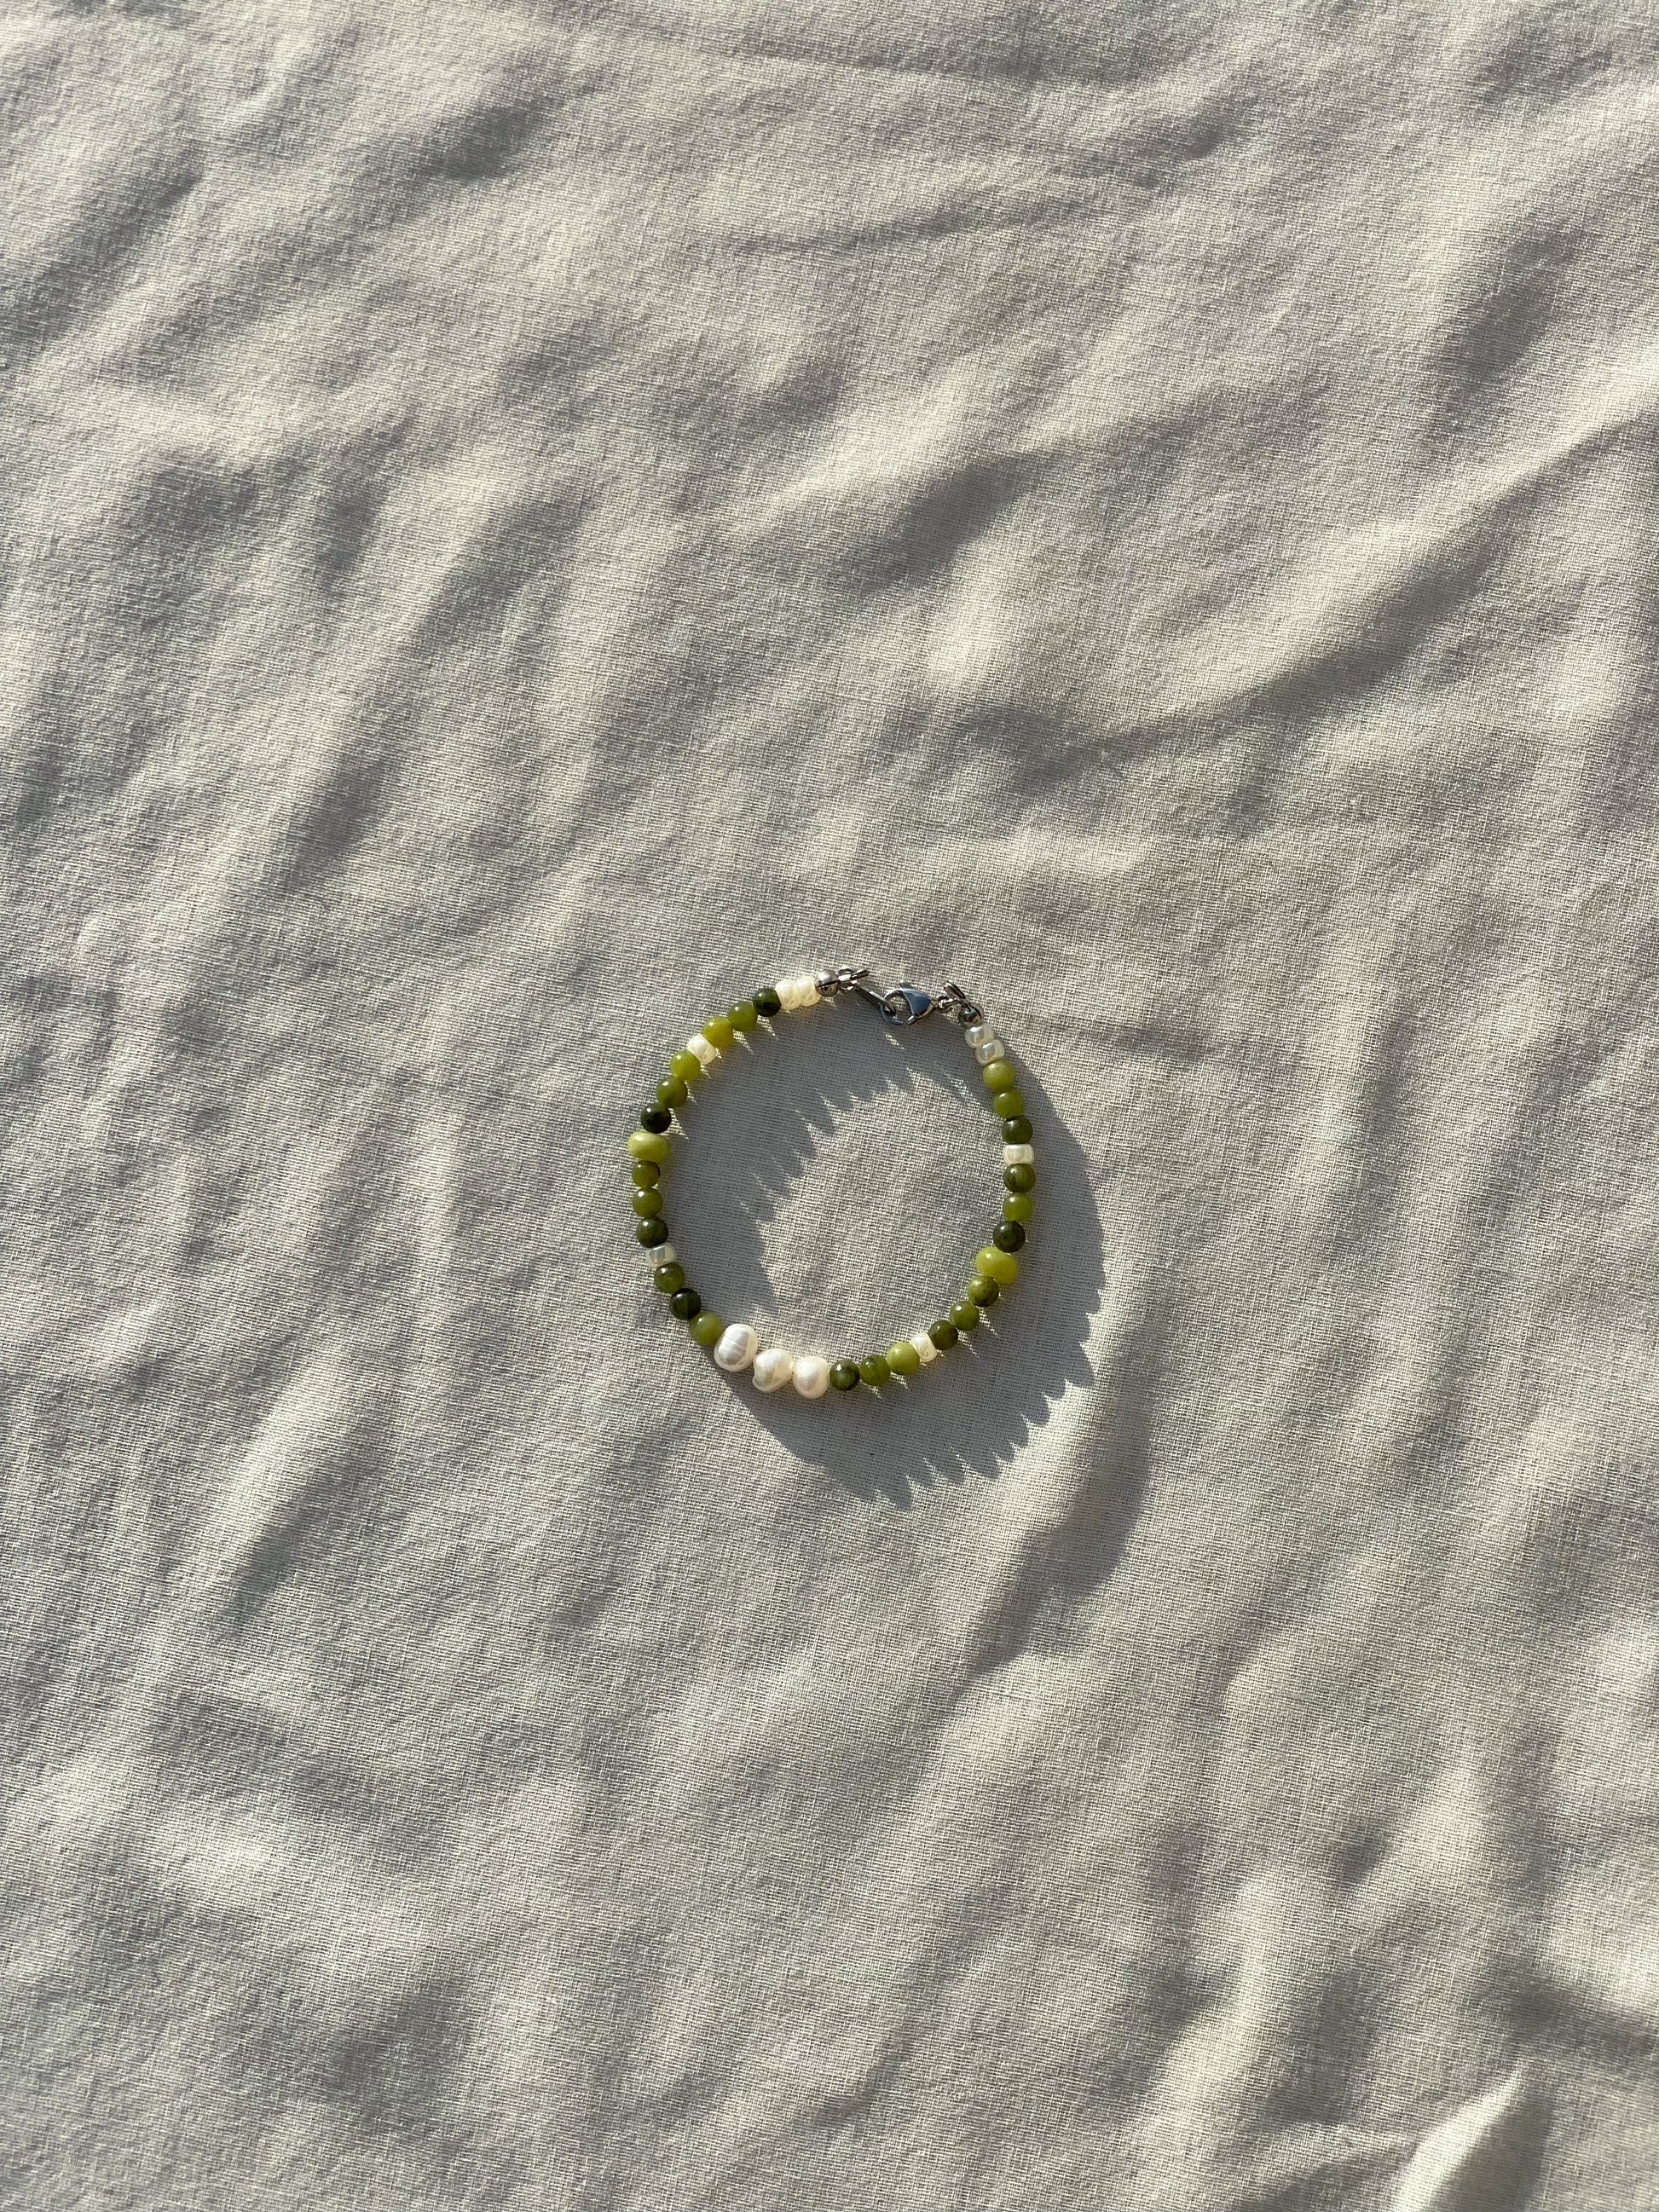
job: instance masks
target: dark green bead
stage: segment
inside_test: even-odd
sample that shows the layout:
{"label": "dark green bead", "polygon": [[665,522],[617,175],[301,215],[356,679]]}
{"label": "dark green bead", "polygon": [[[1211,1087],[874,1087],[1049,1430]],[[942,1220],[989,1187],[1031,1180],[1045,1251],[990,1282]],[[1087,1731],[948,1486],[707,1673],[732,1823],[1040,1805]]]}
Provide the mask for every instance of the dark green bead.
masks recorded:
{"label": "dark green bead", "polygon": [[[769,987],[763,987],[752,994],[752,1002],[758,1014],[768,1018],[774,1018],[781,1012],[781,1000],[776,991]],[[836,1387],[849,1388],[851,1384],[841,1384]],[[835,1376],[832,1368],[832,1382]]]}
{"label": "dark green bead", "polygon": [[1017,1220],[1004,1220],[998,1224],[993,1232],[992,1242],[1001,1251],[1010,1254],[1017,1253],[1025,1244],[1027,1233],[1024,1225]]}
{"label": "dark green bead", "polygon": [[1036,1178],[1035,1167],[1028,1163],[1016,1163],[1005,1167],[1003,1178],[1006,1188],[1012,1193],[1021,1194],[1029,1193],[1033,1189]]}
{"label": "dark green bead", "polygon": [[1005,1220],[1022,1224],[1030,1222],[1035,1202],[1030,1194],[1011,1194],[1003,1200],[1002,1213]]}
{"label": "dark green bead", "polygon": [[[850,1360],[839,1360],[831,1364],[830,1377],[831,1386],[838,1391],[847,1391],[856,1388],[860,1379],[859,1367]],[[767,994],[757,993],[757,1006]]]}
{"label": "dark green bead", "polygon": [[667,1241],[669,1233],[667,1224],[659,1217],[638,1220],[635,1234],[639,1243],[647,1248],[655,1247]]}
{"label": "dark green bead", "polygon": [[949,1319],[939,1319],[930,1325],[927,1333],[930,1340],[939,1352],[947,1352],[958,1342],[959,1331]]}
{"label": "dark green bead", "polygon": [[1024,1115],[1026,1109],[1023,1095],[1018,1089],[1011,1088],[994,1095],[988,1102],[999,1116],[1010,1117]]}
{"label": "dark green bead", "polygon": [[1032,1141],[1032,1127],[1029,1119],[1023,1115],[1003,1119],[1001,1126],[1004,1142],[1011,1144],[1024,1144]]}
{"label": "dark green bead", "polygon": [[684,1268],[677,1262],[666,1262],[656,1267],[653,1277],[653,1284],[659,1291],[671,1295],[684,1288],[686,1279]]}
{"label": "dark green bead", "polygon": [[965,1298],[952,1304],[949,1311],[950,1321],[958,1331],[966,1332],[978,1327],[981,1317],[979,1306],[970,1300]]}
{"label": "dark green bead", "polygon": [[635,1214],[647,1218],[654,1218],[661,1213],[663,1202],[660,1192],[653,1188],[635,1189],[632,1194],[632,1206]]}
{"label": "dark green bead", "polygon": [[753,1030],[757,1025],[759,1011],[755,1001],[746,999],[728,1009],[726,1018],[734,1031],[746,1033]]}
{"label": "dark green bead", "polygon": [[695,1320],[702,1311],[702,1303],[699,1294],[692,1288],[683,1286],[672,1294],[671,1300],[671,1310],[677,1318],[688,1322]]}
{"label": "dark green bead", "polygon": [[679,1107],[686,1103],[690,1095],[689,1085],[677,1076],[671,1075],[658,1085],[656,1094],[657,1102],[661,1107],[672,1109]]}
{"label": "dark green bead", "polygon": [[859,1363],[859,1375],[863,1382],[872,1389],[880,1389],[891,1379],[891,1370],[886,1358],[880,1355],[871,1355]]}
{"label": "dark green bead", "polygon": [[641,1189],[653,1189],[659,1182],[661,1169],[658,1164],[647,1161],[634,1163],[631,1172],[631,1179],[635,1188]]}
{"label": "dark green bead", "polygon": [[970,1278],[966,1286],[968,1297],[977,1307],[987,1307],[995,1303],[1000,1293],[1000,1286],[991,1278],[976,1274]]}
{"label": "dark green bead", "polygon": [[672,1126],[672,1115],[664,1106],[653,1103],[643,1108],[639,1117],[641,1126],[654,1133],[663,1133]]}

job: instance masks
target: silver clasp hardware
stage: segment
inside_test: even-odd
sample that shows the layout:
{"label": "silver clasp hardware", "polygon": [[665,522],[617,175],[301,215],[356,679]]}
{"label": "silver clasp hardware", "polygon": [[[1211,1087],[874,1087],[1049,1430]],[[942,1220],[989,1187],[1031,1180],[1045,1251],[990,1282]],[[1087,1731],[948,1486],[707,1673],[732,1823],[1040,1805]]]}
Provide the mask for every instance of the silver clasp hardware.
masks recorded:
{"label": "silver clasp hardware", "polygon": [[878,1012],[892,1025],[909,1026],[937,1010],[965,1024],[982,1018],[981,1012],[957,985],[948,982],[939,994],[905,983],[885,988],[870,980],[868,969],[844,967],[819,972],[814,978],[821,994],[826,998],[851,990]]}

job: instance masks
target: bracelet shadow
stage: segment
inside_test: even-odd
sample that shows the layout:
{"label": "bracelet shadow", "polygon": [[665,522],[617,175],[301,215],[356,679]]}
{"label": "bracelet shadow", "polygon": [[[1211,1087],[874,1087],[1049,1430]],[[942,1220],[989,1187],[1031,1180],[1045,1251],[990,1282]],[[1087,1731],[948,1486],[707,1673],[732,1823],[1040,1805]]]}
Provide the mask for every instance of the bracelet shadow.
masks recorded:
{"label": "bracelet shadow", "polygon": [[[805,1401],[791,1389],[763,1394],[747,1376],[719,1376],[740,1406],[801,1464],[822,1471],[860,1499],[909,1506],[916,1492],[999,1477],[1042,1430],[1066,1390],[1091,1387],[1096,1378],[1085,1346],[1104,1291],[1103,1236],[1084,1153],[1024,1060],[1020,1073],[1039,1164],[1038,1206],[1020,1280],[954,1351],[906,1382]],[[691,1115],[696,1137],[674,1171],[673,1229],[681,1253],[709,1255],[692,1273],[711,1304],[726,1315],[763,1317],[776,1308],[763,1251],[763,1228],[848,1109],[888,1091],[913,1092],[929,1086],[953,1094],[986,1129],[988,1109],[959,1033],[935,1021],[898,1030],[848,1006],[787,1022],[785,1036],[751,1047],[762,1067],[710,1084]],[[855,1232],[882,1235],[880,1216],[872,1213]]]}

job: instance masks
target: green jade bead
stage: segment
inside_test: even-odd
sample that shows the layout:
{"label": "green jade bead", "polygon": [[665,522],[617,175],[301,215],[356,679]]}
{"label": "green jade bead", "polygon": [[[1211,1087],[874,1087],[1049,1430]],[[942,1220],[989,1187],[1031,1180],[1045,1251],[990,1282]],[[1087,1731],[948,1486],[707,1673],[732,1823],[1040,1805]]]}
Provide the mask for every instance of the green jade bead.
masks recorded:
{"label": "green jade bead", "polygon": [[703,1024],[701,1033],[709,1043],[722,1051],[730,1048],[735,1038],[735,1028],[725,1015],[716,1015]]}
{"label": "green jade bead", "polygon": [[1000,1295],[1000,1285],[992,1279],[978,1273],[970,1278],[966,1286],[968,1297],[977,1307],[987,1307],[995,1303]]}
{"label": "green jade bead", "polygon": [[975,1266],[977,1273],[995,1281],[1006,1288],[1017,1279],[1019,1271],[1019,1264],[1013,1255],[993,1244],[981,1249],[975,1255]]}
{"label": "green jade bead", "polygon": [[671,1058],[669,1066],[671,1075],[690,1085],[696,1080],[703,1072],[702,1062],[697,1054],[686,1048],[675,1053]]}
{"label": "green jade bead", "polygon": [[969,1299],[965,1298],[952,1304],[949,1310],[950,1321],[957,1331],[965,1333],[978,1327],[981,1320],[980,1308]]}
{"label": "green jade bead", "polygon": [[712,1349],[724,1333],[726,1325],[720,1316],[710,1310],[698,1312],[690,1323],[690,1333],[696,1342],[704,1349]]}
{"label": "green jade bead", "polygon": [[669,1233],[666,1222],[659,1217],[638,1220],[635,1231],[636,1240],[641,1245],[649,1249],[667,1242]]}
{"label": "green jade bead", "polygon": [[1005,1198],[1002,1206],[1003,1218],[1008,1222],[1021,1224],[1028,1223],[1032,1217],[1034,1200],[1030,1194],[1012,1194]]}
{"label": "green jade bead", "polygon": [[1007,1061],[1000,1060],[988,1064],[982,1070],[982,1079],[988,1091],[994,1095],[1014,1086],[1018,1079],[1016,1072]]}
{"label": "green jade bead", "polygon": [[653,1272],[653,1279],[655,1289],[666,1295],[671,1295],[684,1288],[686,1279],[684,1268],[677,1262],[666,1262],[657,1267]]}
{"label": "green jade bead", "polygon": [[1005,1188],[1012,1194],[1028,1194],[1034,1188],[1036,1179],[1035,1168],[1030,1163],[1013,1163],[1005,1168],[1003,1178]]}
{"label": "green jade bead", "polygon": [[726,1018],[734,1031],[744,1034],[752,1031],[757,1026],[758,1009],[753,1000],[746,1000],[729,1008]]}
{"label": "green jade bead", "polygon": [[1010,1088],[992,1095],[988,1102],[993,1110],[1001,1116],[1009,1117],[1025,1114],[1025,1103],[1022,1093],[1016,1088]]}
{"label": "green jade bead", "polygon": [[935,1348],[941,1352],[947,1352],[957,1345],[960,1334],[951,1320],[941,1318],[928,1326],[927,1334]]}
{"label": "green jade bead", "polygon": [[[764,987],[753,993],[753,1002],[758,1015],[769,1019],[781,1012],[781,1000],[777,992],[770,987]],[[839,1386],[844,1388],[851,1386],[843,1384]]]}
{"label": "green jade bead", "polygon": [[640,1116],[641,1125],[648,1131],[658,1133],[665,1133],[672,1126],[672,1115],[666,1108],[653,1102],[642,1108]]}
{"label": "green jade bead", "polygon": [[638,1128],[631,1133],[627,1141],[627,1150],[634,1160],[659,1164],[665,1163],[670,1155],[669,1141],[664,1135]]}
{"label": "green jade bead", "polygon": [[678,1077],[672,1076],[657,1085],[656,1097],[659,1104],[670,1109],[674,1109],[684,1104],[690,1096],[688,1085]]}
{"label": "green jade bead", "polygon": [[1027,1144],[1032,1140],[1032,1124],[1025,1115],[1020,1115],[1002,1119],[1001,1127],[1004,1142],[1009,1144]]}
{"label": "green jade bead", "polygon": [[659,1165],[652,1162],[635,1162],[631,1170],[631,1179],[635,1187],[641,1190],[654,1188],[659,1182],[661,1172]]}
{"label": "green jade bead", "polygon": [[661,1194],[654,1188],[643,1188],[634,1191],[631,1200],[633,1211],[642,1218],[651,1218],[661,1214],[663,1204]]}
{"label": "green jade bead", "polygon": [[892,1374],[906,1378],[917,1371],[921,1364],[921,1356],[914,1344],[905,1340],[901,1340],[890,1347],[885,1356],[888,1365]]}
{"label": "green jade bead", "polygon": [[859,1373],[861,1382],[873,1389],[881,1389],[890,1379],[890,1369],[888,1360],[881,1355],[872,1355],[859,1362]]}
{"label": "green jade bead", "polygon": [[674,1292],[671,1299],[671,1310],[677,1318],[688,1322],[695,1321],[702,1311],[702,1303],[699,1294],[687,1285]]}
{"label": "green jade bead", "polygon": [[998,1224],[993,1232],[992,1243],[1006,1255],[1018,1251],[1027,1241],[1027,1233],[1022,1223],[1013,1219],[1005,1219]]}
{"label": "green jade bead", "polygon": [[848,1360],[838,1360],[831,1365],[830,1375],[830,1384],[836,1390],[843,1392],[855,1389],[860,1379],[859,1366]]}

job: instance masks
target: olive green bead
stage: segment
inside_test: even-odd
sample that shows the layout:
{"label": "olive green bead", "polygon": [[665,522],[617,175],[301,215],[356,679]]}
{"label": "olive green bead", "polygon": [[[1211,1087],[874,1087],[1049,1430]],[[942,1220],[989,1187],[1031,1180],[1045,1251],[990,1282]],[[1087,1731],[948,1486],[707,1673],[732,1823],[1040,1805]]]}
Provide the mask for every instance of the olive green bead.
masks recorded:
{"label": "olive green bead", "polygon": [[993,1232],[993,1243],[1006,1255],[1018,1251],[1026,1242],[1027,1233],[1022,1223],[1016,1219],[1006,1218],[998,1224]]}
{"label": "olive green bead", "polygon": [[1000,1286],[994,1279],[980,1274],[975,1274],[969,1281],[966,1287],[968,1297],[976,1306],[986,1307],[995,1303],[1000,1295]]}
{"label": "olive green bead", "polygon": [[702,1025],[702,1033],[707,1041],[717,1049],[725,1050],[734,1042],[735,1032],[732,1024],[723,1014],[713,1017]]}
{"label": "olive green bead", "polygon": [[1023,1094],[1015,1087],[993,1094],[988,1102],[994,1111],[1005,1118],[1024,1115],[1026,1109]]}
{"label": "olive green bead", "polygon": [[1030,1194],[1011,1194],[1003,1200],[1002,1212],[1005,1221],[1020,1224],[1027,1224],[1032,1217],[1034,1201]]}
{"label": "olive green bead", "polygon": [[964,1333],[976,1328],[980,1324],[981,1316],[979,1306],[969,1299],[965,1298],[952,1304],[949,1310],[950,1320],[957,1330]]}
{"label": "olive green bead", "polygon": [[1033,1189],[1036,1180],[1035,1167],[1030,1163],[1018,1162],[1005,1167],[1003,1180],[1006,1189],[1016,1194],[1028,1193]]}
{"label": "olive green bead", "polygon": [[1000,1060],[991,1062],[982,1069],[982,1079],[988,1091],[994,1095],[1012,1087],[1018,1080],[1016,1072],[1007,1061]]}
{"label": "olive green bead", "polygon": [[635,1188],[643,1190],[654,1188],[659,1181],[661,1171],[660,1165],[653,1162],[635,1162],[631,1170],[631,1179]]}
{"label": "olive green bead", "polygon": [[1000,1122],[1005,1144],[1026,1144],[1032,1140],[1032,1125],[1026,1116],[1020,1115],[1006,1118]]}
{"label": "olive green bead", "polygon": [[955,1346],[958,1340],[959,1332],[950,1319],[940,1319],[929,1325],[927,1331],[928,1337],[938,1351],[945,1352]]}
{"label": "olive green bead", "polygon": [[749,1033],[757,1027],[758,1011],[754,1000],[745,1000],[728,1008],[726,1018],[734,1031],[740,1033]]}
{"label": "olive green bead", "polygon": [[665,1107],[653,1102],[642,1108],[639,1119],[642,1127],[647,1130],[658,1133],[665,1133],[672,1126],[672,1115]]}
{"label": "olive green bead", "polygon": [[653,1272],[653,1279],[655,1288],[664,1294],[671,1295],[684,1288],[686,1279],[684,1268],[677,1262],[666,1262],[657,1267]]}
{"label": "olive green bead", "polygon": [[638,1243],[647,1249],[654,1247],[668,1241],[668,1224],[659,1217],[639,1220],[636,1224],[635,1236]]}
{"label": "olive green bead", "polygon": [[855,1389],[860,1379],[859,1366],[848,1360],[839,1360],[831,1364],[830,1377],[831,1387],[843,1392]]}
{"label": "olive green bead", "polygon": [[660,1133],[638,1129],[631,1133],[627,1141],[627,1150],[635,1160],[660,1164],[667,1160],[670,1155],[670,1146],[668,1139]]}
{"label": "olive green bead", "polygon": [[874,1389],[881,1389],[890,1379],[890,1370],[887,1359],[880,1355],[871,1355],[859,1362],[859,1373],[862,1382]]}
{"label": "olive green bead", "polygon": [[702,1062],[697,1054],[687,1048],[675,1053],[669,1062],[670,1072],[672,1076],[690,1085],[696,1080],[703,1072]]}
{"label": "olive green bead", "polygon": [[1016,1279],[1019,1272],[1019,1264],[1013,1255],[993,1244],[980,1249],[974,1257],[976,1272],[998,1282],[1006,1288]]}
{"label": "olive green bead", "polygon": [[712,1349],[724,1333],[726,1325],[722,1318],[714,1311],[705,1310],[696,1316],[690,1326],[690,1334],[698,1345],[706,1349]]}
{"label": "olive green bead", "polygon": [[[781,1000],[777,992],[770,987],[763,987],[753,993],[753,1003],[759,1015],[769,1019],[781,1012]],[[847,1384],[839,1384],[841,1388],[851,1387]],[[835,1371],[832,1368],[832,1382]]]}
{"label": "olive green bead", "polygon": [[886,1355],[887,1364],[894,1375],[907,1376],[917,1371],[921,1364],[921,1357],[914,1343],[902,1339],[890,1346]]}
{"label": "olive green bead", "polygon": [[672,1109],[685,1103],[690,1095],[688,1084],[676,1076],[671,1076],[657,1085],[656,1096],[659,1104]]}
{"label": "olive green bead", "polygon": [[631,1202],[634,1212],[640,1217],[648,1218],[661,1215],[663,1202],[660,1192],[652,1188],[642,1188],[633,1191]]}
{"label": "olive green bead", "polygon": [[702,1303],[699,1294],[690,1286],[682,1286],[671,1297],[671,1310],[677,1318],[688,1322],[695,1320],[702,1311]]}

